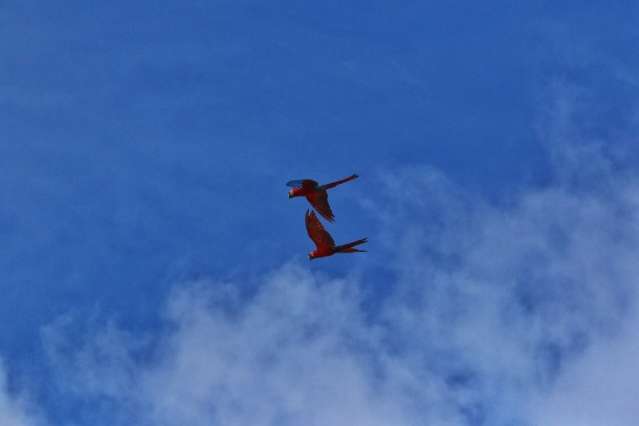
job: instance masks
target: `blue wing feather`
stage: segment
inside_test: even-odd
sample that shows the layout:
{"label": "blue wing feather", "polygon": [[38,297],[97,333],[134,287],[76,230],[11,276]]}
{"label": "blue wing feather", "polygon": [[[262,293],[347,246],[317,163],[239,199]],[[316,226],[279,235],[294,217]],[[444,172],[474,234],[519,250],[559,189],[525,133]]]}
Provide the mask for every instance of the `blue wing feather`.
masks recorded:
{"label": "blue wing feather", "polygon": [[311,179],[301,179],[299,180],[292,180],[286,183],[287,186],[297,188],[305,186],[309,186],[314,187],[318,186],[317,182]]}
{"label": "blue wing feather", "polygon": [[286,186],[291,187],[297,188],[302,186],[304,181],[305,180],[292,180],[288,182],[287,181]]}

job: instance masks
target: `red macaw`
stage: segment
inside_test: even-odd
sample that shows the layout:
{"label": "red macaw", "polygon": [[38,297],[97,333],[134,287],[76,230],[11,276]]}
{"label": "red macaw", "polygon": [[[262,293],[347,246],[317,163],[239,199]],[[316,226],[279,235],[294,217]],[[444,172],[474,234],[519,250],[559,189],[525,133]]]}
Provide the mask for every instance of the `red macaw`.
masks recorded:
{"label": "red macaw", "polygon": [[366,252],[362,250],[353,247],[367,242],[367,238],[365,238],[351,242],[347,244],[336,246],[334,241],[330,234],[325,229],[313,211],[307,210],[305,217],[305,222],[308,235],[312,239],[317,248],[308,254],[309,260],[320,257],[330,256],[336,253]]}
{"label": "red macaw", "polygon": [[295,180],[287,182],[287,186],[292,187],[288,194],[289,198],[292,198],[300,196],[305,196],[314,209],[328,221],[333,223],[334,219],[334,215],[328,202],[328,197],[327,190],[352,180],[358,177],[358,175],[354,174],[346,178],[323,185],[319,185],[316,181],[309,179]]}

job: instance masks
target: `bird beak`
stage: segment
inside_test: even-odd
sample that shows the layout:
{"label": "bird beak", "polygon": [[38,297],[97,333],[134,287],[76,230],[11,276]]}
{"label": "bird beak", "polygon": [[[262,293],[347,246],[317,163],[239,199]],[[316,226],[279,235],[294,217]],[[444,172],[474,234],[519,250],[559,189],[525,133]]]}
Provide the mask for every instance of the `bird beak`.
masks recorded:
{"label": "bird beak", "polygon": [[288,193],[288,197],[289,199],[292,198],[292,194],[290,193]]}

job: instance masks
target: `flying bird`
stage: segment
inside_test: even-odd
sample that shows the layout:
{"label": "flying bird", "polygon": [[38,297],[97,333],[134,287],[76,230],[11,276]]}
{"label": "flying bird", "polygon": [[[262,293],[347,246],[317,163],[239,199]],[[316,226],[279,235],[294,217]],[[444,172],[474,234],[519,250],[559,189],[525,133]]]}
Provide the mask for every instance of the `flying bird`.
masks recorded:
{"label": "flying bird", "polygon": [[330,256],[336,253],[342,253],[365,252],[365,250],[361,250],[354,247],[367,242],[367,238],[360,239],[343,245],[336,245],[332,237],[325,229],[322,224],[313,211],[307,210],[305,217],[305,222],[308,235],[313,241],[316,247],[315,249],[308,254],[309,260],[320,257],[325,257]]}
{"label": "flying bird", "polygon": [[309,179],[294,180],[287,182],[286,186],[293,187],[288,193],[289,198],[305,196],[309,202],[317,212],[329,222],[334,222],[334,215],[329,204],[327,190],[357,178],[359,176],[354,174],[346,178],[323,185],[319,185],[316,181]]}

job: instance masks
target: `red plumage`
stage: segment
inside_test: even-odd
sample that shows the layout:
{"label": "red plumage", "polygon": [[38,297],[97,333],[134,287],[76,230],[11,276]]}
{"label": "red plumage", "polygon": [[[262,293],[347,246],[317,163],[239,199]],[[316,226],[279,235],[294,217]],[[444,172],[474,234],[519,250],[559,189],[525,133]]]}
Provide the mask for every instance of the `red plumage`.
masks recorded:
{"label": "red plumage", "polygon": [[324,185],[320,185],[315,181],[311,179],[305,179],[289,181],[287,185],[293,188],[289,192],[289,198],[305,196],[313,208],[323,217],[330,222],[334,222],[334,215],[329,203],[327,190],[357,178],[359,176],[354,174],[346,178],[329,183]]}
{"label": "red plumage", "polygon": [[314,243],[317,248],[309,253],[309,259],[311,259],[330,256],[336,253],[344,253],[363,252],[366,250],[361,250],[354,247],[367,242],[367,238],[360,239],[343,245],[336,245],[331,235],[326,230],[313,211],[307,210],[305,217],[305,222],[308,235]]}

